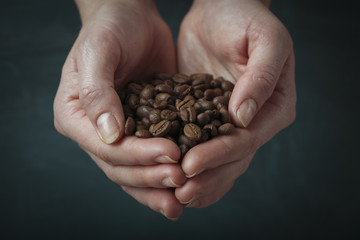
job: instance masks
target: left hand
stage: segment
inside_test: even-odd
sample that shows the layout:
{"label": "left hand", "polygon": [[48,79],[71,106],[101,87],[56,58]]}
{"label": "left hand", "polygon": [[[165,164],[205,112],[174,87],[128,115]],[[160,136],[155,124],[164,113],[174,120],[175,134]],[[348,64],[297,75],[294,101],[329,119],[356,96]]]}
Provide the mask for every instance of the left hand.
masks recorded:
{"label": "left hand", "polygon": [[292,123],[295,118],[296,93],[294,75],[295,63],[291,37],[286,29],[281,23],[260,0],[229,0],[225,1],[209,0],[196,0],[182,23],[178,43],[178,71],[189,74],[197,72],[209,72],[236,83],[229,104],[229,112],[233,121],[237,127],[235,132],[231,135],[218,137],[192,148],[185,156],[182,162],[183,171],[189,178],[184,185],[176,189],[175,194],[181,203],[189,207],[205,207],[214,203],[223,197],[231,188],[235,180],[246,171],[255,152],[278,132]]}

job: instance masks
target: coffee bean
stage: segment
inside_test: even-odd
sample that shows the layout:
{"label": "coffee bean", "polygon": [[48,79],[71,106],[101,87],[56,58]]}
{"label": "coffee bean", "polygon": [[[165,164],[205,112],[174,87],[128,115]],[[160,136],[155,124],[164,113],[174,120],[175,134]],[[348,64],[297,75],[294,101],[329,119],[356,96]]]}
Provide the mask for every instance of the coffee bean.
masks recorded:
{"label": "coffee bean", "polygon": [[205,113],[200,113],[197,117],[197,121],[200,126],[202,126],[206,124],[211,120],[210,116],[207,113],[203,112]]}
{"label": "coffee bean", "polygon": [[147,86],[141,91],[140,96],[140,97],[145,99],[149,99],[153,98],[155,90],[154,87]]}
{"label": "coffee bean", "polygon": [[128,136],[133,134],[135,130],[135,121],[132,117],[128,117],[125,124],[125,135]]}
{"label": "coffee bean", "polygon": [[180,112],[180,116],[181,120],[185,123],[194,122],[196,121],[196,112],[194,107],[190,106],[191,107],[187,107],[181,108]]}
{"label": "coffee bean", "polygon": [[177,113],[172,111],[168,109],[163,109],[165,110],[162,110],[160,115],[161,117],[161,119],[166,120],[172,121],[176,119],[177,117]]}
{"label": "coffee bean", "polygon": [[134,110],[139,106],[139,97],[135,94],[130,94],[129,97],[128,97],[126,102],[129,107]]}
{"label": "coffee bean", "polygon": [[185,99],[181,101],[177,101],[176,106],[177,109],[180,110],[183,108],[190,107],[194,105],[195,101],[193,99],[189,98],[187,99]]}
{"label": "coffee bean", "polygon": [[224,80],[221,84],[221,87],[223,91],[232,91],[234,87],[234,84],[228,81]]}
{"label": "coffee bean", "polygon": [[171,98],[171,95],[168,93],[158,93],[155,98],[155,102],[167,101],[166,102]]}
{"label": "coffee bean", "polygon": [[230,123],[226,123],[222,125],[218,128],[218,133],[221,135],[227,135],[232,133],[235,129],[234,125]]}
{"label": "coffee bean", "polygon": [[204,92],[200,90],[195,90],[194,92],[194,96],[198,99],[199,99],[203,97],[204,97]]}
{"label": "coffee bean", "polygon": [[197,144],[196,141],[192,140],[185,135],[180,135],[178,139],[178,143],[181,144],[183,144],[189,147],[190,148],[194,147]]}
{"label": "coffee bean", "polygon": [[225,96],[216,96],[213,100],[213,102],[216,106],[219,102],[220,103],[224,105],[227,105],[229,101],[229,98]]}
{"label": "coffee bean", "polygon": [[140,138],[150,138],[152,136],[150,132],[148,131],[150,130],[144,129],[140,129],[142,130],[138,130],[135,132],[135,136],[139,137]]}
{"label": "coffee bean", "polygon": [[211,123],[217,128],[222,125],[222,122],[220,120],[216,119],[214,119],[214,121],[213,119]]}
{"label": "coffee bean", "polygon": [[178,120],[175,120],[171,122],[171,128],[168,134],[170,134],[172,136],[177,136],[179,132],[180,128],[180,124]]}
{"label": "coffee bean", "polygon": [[179,73],[177,74],[175,74],[172,78],[174,82],[182,84],[187,83],[190,81],[190,77],[185,74]]}
{"label": "coffee bean", "polygon": [[153,104],[153,107],[156,109],[165,109],[167,107],[168,103],[166,100],[161,100],[163,101],[158,101]]}
{"label": "coffee bean", "polygon": [[232,92],[233,91],[225,91],[223,95],[226,97],[228,97],[230,99]]}
{"label": "coffee bean", "polygon": [[221,121],[224,123],[230,123],[231,121],[230,115],[229,114],[226,108],[224,107],[222,107],[219,111],[221,115]]}
{"label": "coffee bean", "polygon": [[149,119],[151,123],[157,123],[161,121],[162,120],[161,115],[161,110],[157,109],[152,110],[149,114]]}
{"label": "coffee bean", "polygon": [[215,119],[213,118],[218,118],[219,116],[219,111],[216,109],[212,109],[214,110],[206,110],[204,113],[208,114],[210,117],[210,118]]}
{"label": "coffee bean", "polygon": [[136,115],[140,117],[140,118],[147,117],[148,117],[150,112],[154,109],[148,106],[139,106],[136,111]]}
{"label": "coffee bean", "polygon": [[222,83],[221,79],[214,79],[210,81],[210,87],[213,88],[220,88],[221,87],[221,83]]}
{"label": "coffee bean", "polygon": [[139,95],[141,92],[143,88],[142,86],[136,83],[130,83],[128,86],[128,88],[132,94],[133,93]]}
{"label": "coffee bean", "polygon": [[189,123],[184,126],[184,132],[185,136],[186,136],[191,140],[197,141],[200,140],[201,136],[201,131],[200,127],[195,124],[191,123]]}
{"label": "coffee bean", "polygon": [[206,83],[202,84],[196,85],[192,87],[194,90],[200,90],[204,91],[210,88],[210,85]]}
{"label": "coffee bean", "polygon": [[209,134],[213,137],[217,136],[218,134],[218,132],[216,126],[213,124],[206,124],[203,128],[203,129],[208,131]]}
{"label": "coffee bean", "polygon": [[204,73],[195,73],[190,76],[190,79],[194,82],[199,81],[197,80],[204,81],[201,83],[209,83],[213,78],[214,77],[210,74]]}
{"label": "coffee bean", "polygon": [[184,155],[185,157],[186,152],[187,153],[189,149],[189,147],[183,144],[182,144],[179,146],[182,158]]}
{"label": "coffee bean", "polygon": [[167,84],[158,84],[160,85],[156,85],[155,90],[159,92],[160,93],[167,93],[172,94],[173,92],[173,88]]}
{"label": "coffee bean", "polygon": [[143,125],[148,129],[152,123],[149,118],[145,117],[143,117],[142,120]]}
{"label": "coffee bean", "polygon": [[150,126],[150,130],[151,134],[155,137],[162,137],[164,136],[170,131],[171,127],[171,122],[167,120],[163,120],[159,122]]}
{"label": "coffee bean", "polygon": [[185,97],[188,93],[189,94],[192,89],[190,85],[185,84],[181,85],[179,84],[174,87],[174,90],[175,94],[181,98]]}

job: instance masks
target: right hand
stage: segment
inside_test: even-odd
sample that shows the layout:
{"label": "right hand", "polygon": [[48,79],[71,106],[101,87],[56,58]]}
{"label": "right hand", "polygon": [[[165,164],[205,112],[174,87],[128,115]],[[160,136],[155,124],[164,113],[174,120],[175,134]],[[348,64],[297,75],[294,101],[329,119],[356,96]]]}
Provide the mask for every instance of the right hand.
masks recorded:
{"label": "right hand", "polygon": [[118,0],[98,1],[77,1],[83,25],[80,32],[64,64],[60,84],[54,102],[54,121],[56,129],[62,134],[77,142],[91,157],[110,179],[122,186],[124,190],[140,202],[170,218],[178,218],[181,214],[184,208],[176,199],[174,193],[169,187],[177,187],[185,183],[186,178],[179,164],[180,152],[177,146],[169,140],[157,138],[153,139],[140,139],[133,136],[123,137],[124,131],[124,117],[121,103],[118,94],[127,82],[135,79],[139,80],[147,78],[153,71],[175,73],[176,69],[175,50],[170,30],[157,11],[155,4],[151,1]]}

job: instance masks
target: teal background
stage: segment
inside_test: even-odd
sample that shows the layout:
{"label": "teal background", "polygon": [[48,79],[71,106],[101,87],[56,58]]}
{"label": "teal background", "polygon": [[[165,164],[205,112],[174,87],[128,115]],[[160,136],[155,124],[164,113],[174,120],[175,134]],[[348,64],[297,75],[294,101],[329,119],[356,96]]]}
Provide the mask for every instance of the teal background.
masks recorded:
{"label": "teal background", "polygon": [[[246,173],[238,179],[232,190],[219,202],[204,209],[186,209],[182,217],[176,222],[170,221],[137,202],[123,192],[119,186],[109,180],[85,153],[73,142],[57,133],[54,128],[52,105],[59,81],[62,66],[80,28],[79,17],[74,3],[69,0],[59,1],[35,0],[31,1],[1,0],[0,5],[0,210],[0,239],[220,239],[355,239],[360,239],[359,228],[360,177],[359,140],[359,45],[360,41],[357,9],[347,1],[333,1],[285,0],[273,1],[272,10],[287,26],[294,40],[296,59],[296,77],[298,98],[297,109],[297,118],[294,124],[282,131],[258,151]],[[191,1],[179,0],[174,1],[158,0],[158,5],[161,13],[168,22],[176,38],[180,21],[190,6]]]}

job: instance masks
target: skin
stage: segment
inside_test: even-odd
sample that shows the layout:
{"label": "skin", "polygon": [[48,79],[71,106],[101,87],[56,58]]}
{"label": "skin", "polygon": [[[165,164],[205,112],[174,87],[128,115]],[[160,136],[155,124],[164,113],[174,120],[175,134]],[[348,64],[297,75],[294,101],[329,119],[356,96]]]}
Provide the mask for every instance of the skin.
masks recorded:
{"label": "skin", "polygon": [[[160,17],[153,1],[116,0],[94,1],[77,0],[77,2],[83,25],[79,35],[65,62],[59,87],[54,103],[54,120],[56,129],[79,144],[84,149],[111,180],[121,185],[123,189],[141,203],[175,221],[181,215],[185,207],[206,207],[218,201],[230,190],[236,179],[246,171],[257,149],[294,120],[296,97],[294,74],[294,57],[291,38],[285,27],[268,9],[270,1],[246,0],[235,0],[219,1],[213,0],[195,1],[182,23],[179,36],[176,57],[175,49],[169,28]],[[232,135],[219,137],[198,145],[190,150],[184,157],[180,166],[178,162],[180,155],[178,147],[169,140],[159,138],[151,139],[141,139],[123,136],[124,117],[118,95],[126,82],[147,77],[153,72],[181,72],[190,74],[196,72],[210,72],[236,83],[229,105],[229,112],[237,128]],[[104,113],[109,113],[112,123],[117,126],[118,133],[108,141],[101,136],[98,118]],[[248,99],[252,99],[256,104],[256,108],[248,122],[239,118],[238,109]]]}

